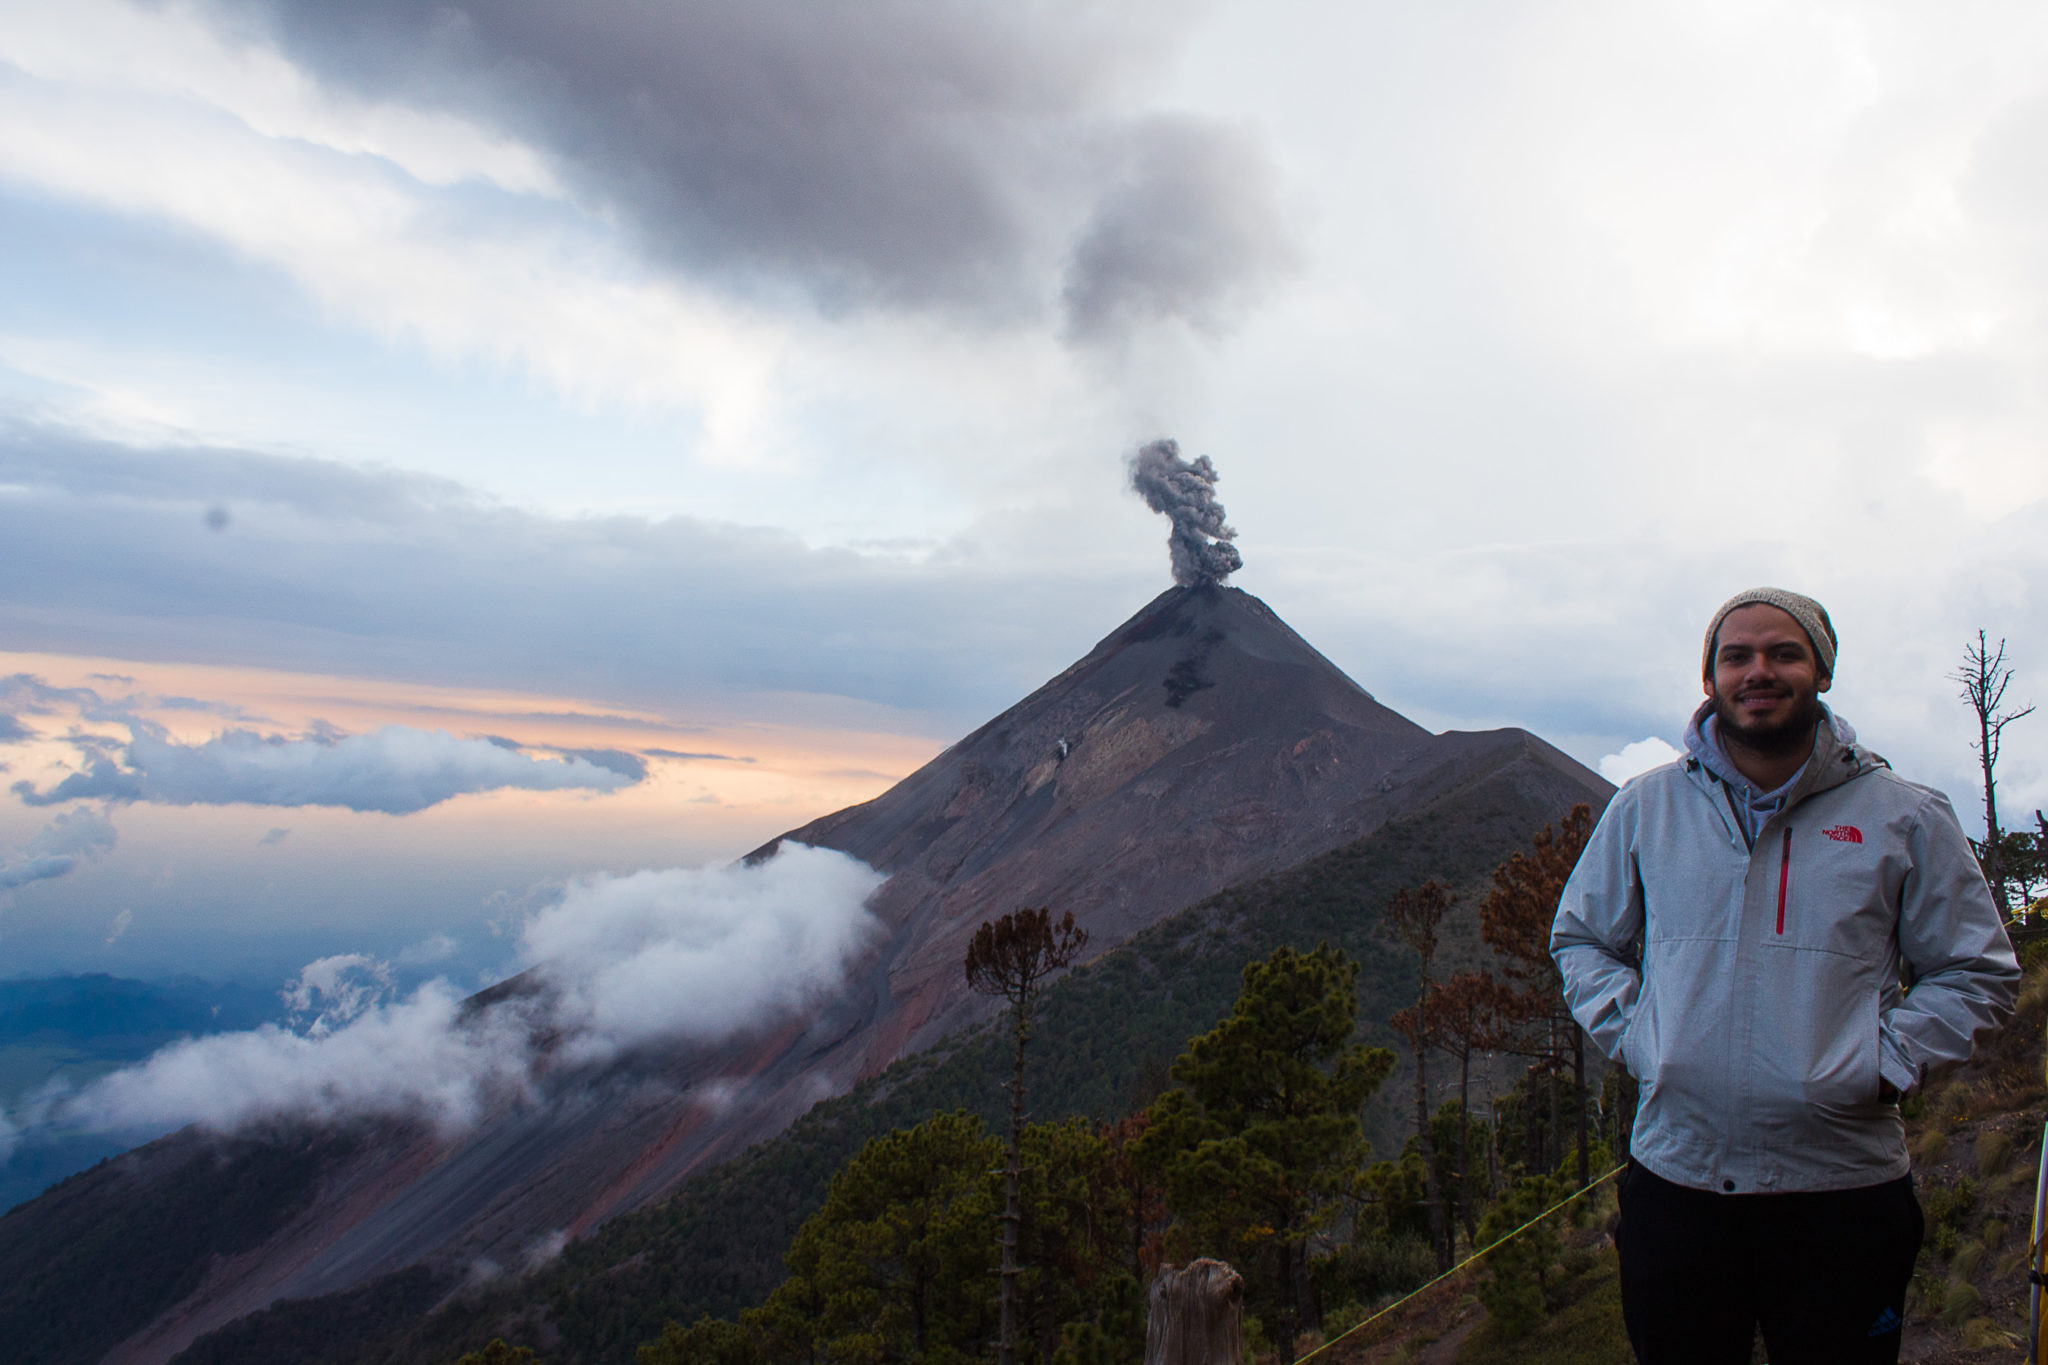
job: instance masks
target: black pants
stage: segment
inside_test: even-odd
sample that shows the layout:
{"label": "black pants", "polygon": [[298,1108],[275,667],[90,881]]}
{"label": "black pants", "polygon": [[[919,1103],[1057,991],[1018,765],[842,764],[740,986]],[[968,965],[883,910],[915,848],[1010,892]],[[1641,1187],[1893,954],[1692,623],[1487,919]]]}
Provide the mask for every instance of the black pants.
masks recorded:
{"label": "black pants", "polygon": [[1632,1161],[1621,1185],[1618,1241],[1624,1314],[1631,1343],[1640,1365],[1746,1365],[1759,1326],[1771,1365],[1895,1365],[1900,1348],[1904,1298],[1925,1226],[1909,1176],[1879,1185],[1838,1191],[1728,1196],[1675,1185]]}

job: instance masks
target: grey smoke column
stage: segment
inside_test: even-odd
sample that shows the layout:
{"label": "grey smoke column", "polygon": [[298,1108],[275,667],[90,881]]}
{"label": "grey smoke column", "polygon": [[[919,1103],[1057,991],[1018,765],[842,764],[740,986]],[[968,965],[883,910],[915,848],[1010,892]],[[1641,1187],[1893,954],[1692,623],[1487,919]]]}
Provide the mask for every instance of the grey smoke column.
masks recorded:
{"label": "grey smoke column", "polygon": [[1181,460],[1177,441],[1163,438],[1142,447],[1129,461],[1131,484],[1153,510],[1167,515],[1173,522],[1169,542],[1174,579],[1180,586],[1214,585],[1242,566],[1242,556],[1230,542],[1237,533],[1225,523],[1225,511],[1213,493],[1218,476],[1210,457],[1203,455],[1190,462]]}

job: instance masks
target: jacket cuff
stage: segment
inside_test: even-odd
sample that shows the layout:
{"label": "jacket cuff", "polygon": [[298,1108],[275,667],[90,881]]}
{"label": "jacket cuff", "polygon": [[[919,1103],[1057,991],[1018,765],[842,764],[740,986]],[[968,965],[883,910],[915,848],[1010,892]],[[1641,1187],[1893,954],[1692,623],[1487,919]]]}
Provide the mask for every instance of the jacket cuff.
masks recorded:
{"label": "jacket cuff", "polygon": [[1880,1044],[1879,1068],[1881,1077],[1904,1096],[1918,1086],[1920,1078],[1917,1069],[1898,1055],[1894,1047],[1886,1040]]}

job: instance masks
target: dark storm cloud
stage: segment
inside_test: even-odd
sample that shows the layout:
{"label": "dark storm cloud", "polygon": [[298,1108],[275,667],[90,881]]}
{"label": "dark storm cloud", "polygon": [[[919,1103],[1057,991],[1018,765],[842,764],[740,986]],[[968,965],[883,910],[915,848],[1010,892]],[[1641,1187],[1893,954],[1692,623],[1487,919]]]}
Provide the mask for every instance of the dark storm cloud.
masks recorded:
{"label": "dark storm cloud", "polygon": [[287,51],[326,80],[378,97],[450,109],[506,129],[551,155],[557,175],[578,195],[622,216],[654,256],[692,274],[777,293],[792,281],[826,307],[934,308],[992,318],[1029,317],[1064,300],[1068,335],[1092,338],[1132,323],[1174,316],[1211,326],[1287,255],[1266,157],[1246,134],[1205,120],[1132,114],[1130,92],[1169,45],[1179,9],[1102,11],[1063,3],[1003,6],[924,0],[767,0],[742,6],[713,0],[462,3],[390,0],[338,5],[301,0],[216,0],[221,8],[269,27]]}
{"label": "dark storm cloud", "polygon": [[[1076,570],[1016,576],[941,557],[940,566],[807,547],[789,535],[679,518],[549,517],[487,503],[454,486],[389,472],[236,451],[125,448],[54,430],[0,426],[0,635],[13,649],[262,667],[600,697],[659,716],[686,698],[793,692],[918,710],[945,708],[949,725],[998,709],[1066,661],[1042,649],[1082,651],[1124,615]],[[52,689],[30,678],[0,679],[0,707],[25,716],[57,707],[124,724],[120,702],[83,689]],[[234,536],[213,536],[191,514],[214,497],[239,508]],[[121,753],[107,750],[110,773],[77,773],[78,786],[118,794]],[[104,489],[77,474],[84,467],[104,475]]]}

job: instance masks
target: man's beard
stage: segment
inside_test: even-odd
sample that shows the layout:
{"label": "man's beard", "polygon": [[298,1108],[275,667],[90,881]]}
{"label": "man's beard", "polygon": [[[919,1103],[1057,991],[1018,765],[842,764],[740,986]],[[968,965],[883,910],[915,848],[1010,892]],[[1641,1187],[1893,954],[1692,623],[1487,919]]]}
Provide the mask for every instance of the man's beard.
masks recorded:
{"label": "man's beard", "polygon": [[1761,755],[1775,757],[1797,751],[1811,742],[1824,712],[1816,689],[1794,694],[1794,711],[1782,722],[1757,722],[1742,718],[1731,703],[1716,689],[1711,698],[1719,736]]}

